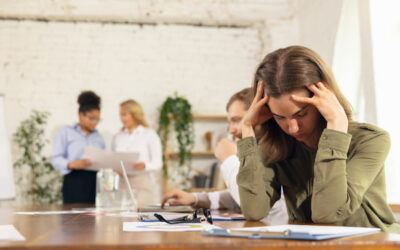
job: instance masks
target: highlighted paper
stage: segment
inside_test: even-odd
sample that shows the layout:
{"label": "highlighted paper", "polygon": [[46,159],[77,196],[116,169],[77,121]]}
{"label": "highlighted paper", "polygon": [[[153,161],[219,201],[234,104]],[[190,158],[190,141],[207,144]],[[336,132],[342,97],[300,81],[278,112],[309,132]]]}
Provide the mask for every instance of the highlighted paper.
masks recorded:
{"label": "highlighted paper", "polygon": [[0,225],[0,241],[24,241],[25,239],[13,225]]}

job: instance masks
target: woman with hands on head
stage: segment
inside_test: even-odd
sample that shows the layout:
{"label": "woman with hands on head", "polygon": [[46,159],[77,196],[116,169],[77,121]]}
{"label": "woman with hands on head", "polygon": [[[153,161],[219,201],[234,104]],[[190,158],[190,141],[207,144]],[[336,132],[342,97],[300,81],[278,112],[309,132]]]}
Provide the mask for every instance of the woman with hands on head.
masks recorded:
{"label": "woman with hands on head", "polygon": [[[248,220],[258,220],[263,218],[280,195],[281,186],[284,193],[289,216],[289,222],[333,224],[351,226],[378,227],[385,231],[400,233],[400,227],[387,203],[384,168],[384,162],[390,147],[390,139],[388,134],[378,127],[368,124],[355,122],[351,118],[351,106],[340,91],[330,68],[316,52],[301,46],[291,46],[271,53],[266,56],[256,70],[253,88],[255,92],[255,97],[248,111],[242,120],[242,139],[238,143],[238,151],[240,167],[237,179],[242,211]],[[254,126],[262,125],[262,133],[254,134]]]}
{"label": "woman with hands on head", "polygon": [[[237,154],[237,148],[236,143],[226,138],[222,138],[218,143],[214,151],[215,156],[220,163],[220,173],[227,188],[228,189],[211,192],[195,192],[191,193],[176,189],[171,190],[166,193],[162,201],[162,207],[167,202],[171,205],[190,205],[196,208],[227,209],[233,211],[240,211],[240,201],[238,187],[236,179],[240,164]],[[226,106],[227,116],[229,124],[229,128],[228,133],[236,140],[242,139],[241,121],[245,115],[251,104],[253,99],[252,88],[245,88],[231,96]],[[287,223],[288,219],[287,210],[283,194],[280,199],[274,203],[272,207],[269,211],[264,221],[271,224],[280,224]]]}

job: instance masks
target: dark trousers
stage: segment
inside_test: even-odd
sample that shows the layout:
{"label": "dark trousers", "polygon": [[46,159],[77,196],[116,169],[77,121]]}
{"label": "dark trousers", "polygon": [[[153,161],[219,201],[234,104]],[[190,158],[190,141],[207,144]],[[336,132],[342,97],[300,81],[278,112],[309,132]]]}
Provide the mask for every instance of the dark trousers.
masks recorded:
{"label": "dark trousers", "polygon": [[64,204],[69,203],[95,203],[96,189],[96,176],[97,172],[93,171],[79,170],[72,170],[68,175],[64,175],[62,191],[63,193],[63,200]]}

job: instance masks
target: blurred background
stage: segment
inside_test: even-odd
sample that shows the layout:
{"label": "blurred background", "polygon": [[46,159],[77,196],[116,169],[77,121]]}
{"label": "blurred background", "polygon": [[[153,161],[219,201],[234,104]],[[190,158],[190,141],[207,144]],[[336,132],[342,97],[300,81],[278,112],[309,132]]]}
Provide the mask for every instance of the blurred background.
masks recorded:
{"label": "blurred background", "polygon": [[[158,128],[159,107],[167,97],[177,93],[191,102],[193,114],[204,115],[209,118],[194,118],[195,140],[194,151],[208,151],[204,134],[209,131],[213,132],[213,142],[226,135],[228,125],[225,121],[225,105],[232,94],[246,87],[250,87],[256,66],[267,53],[279,48],[291,45],[304,45],[318,52],[332,67],[340,87],[353,106],[355,120],[367,122],[380,126],[391,134],[392,146],[386,163],[387,190],[389,203],[400,203],[400,134],[398,127],[398,79],[400,32],[399,1],[393,0],[171,0],[79,0],[0,0],[0,198],[13,198],[18,191],[12,183],[22,173],[13,173],[12,166],[18,157],[19,152],[13,140],[13,135],[22,121],[28,118],[32,110],[46,111],[50,113],[43,137],[49,141],[43,148],[43,156],[50,157],[52,149],[52,141],[57,130],[66,125],[71,125],[78,121],[78,106],[76,99],[81,90],[93,90],[102,97],[101,123],[97,126],[110,150],[112,137],[122,126],[119,117],[119,104],[126,99],[133,98],[142,104],[149,124],[154,129]],[[192,166],[200,172],[206,172],[214,160],[209,156],[194,157]],[[173,149],[177,145],[172,141],[169,148]]]}

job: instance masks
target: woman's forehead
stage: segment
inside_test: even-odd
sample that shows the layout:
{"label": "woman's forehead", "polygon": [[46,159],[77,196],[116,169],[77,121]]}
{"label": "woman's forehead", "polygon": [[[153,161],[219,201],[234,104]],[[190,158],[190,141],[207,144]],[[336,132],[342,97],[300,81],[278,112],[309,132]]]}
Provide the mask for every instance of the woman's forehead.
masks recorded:
{"label": "woman's forehead", "polygon": [[300,89],[284,94],[279,97],[271,97],[269,101],[268,100],[268,105],[271,111],[275,114],[282,116],[289,116],[295,113],[304,108],[307,104],[294,101],[291,97],[291,95],[294,95],[302,97],[309,97],[309,91],[306,89]]}

